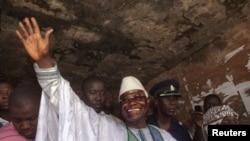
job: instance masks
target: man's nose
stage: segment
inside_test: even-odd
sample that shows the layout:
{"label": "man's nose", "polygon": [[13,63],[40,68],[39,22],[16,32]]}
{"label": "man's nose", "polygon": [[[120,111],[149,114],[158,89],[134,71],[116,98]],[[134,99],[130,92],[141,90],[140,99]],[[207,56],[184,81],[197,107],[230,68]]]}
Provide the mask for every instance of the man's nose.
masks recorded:
{"label": "man's nose", "polygon": [[23,121],[21,127],[23,129],[29,129],[31,126],[30,122],[28,121]]}
{"label": "man's nose", "polygon": [[11,91],[2,91],[1,93],[3,94],[1,94],[3,98],[8,98],[10,95]]}

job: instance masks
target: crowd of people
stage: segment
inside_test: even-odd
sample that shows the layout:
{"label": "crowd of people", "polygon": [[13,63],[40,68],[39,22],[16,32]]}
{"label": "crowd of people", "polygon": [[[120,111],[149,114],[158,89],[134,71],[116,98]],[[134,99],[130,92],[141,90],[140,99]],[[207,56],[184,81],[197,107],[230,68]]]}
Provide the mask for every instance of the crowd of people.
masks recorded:
{"label": "crowd of people", "polygon": [[[222,101],[218,95],[214,94],[207,95],[204,99],[204,105],[201,111],[191,111],[191,129],[184,125],[176,117],[176,112],[178,108],[179,99],[182,95],[179,91],[179,84],[177,80],[171,79],[162,81],[156,84],[148,91],[144,87],[138,78],[134,76],[126,76],[122,78],[118,97],[118,101],[120,108],[121,117],[112,114],[112,94],[102,79],[95,75],[90,75],[82,81],[81,90],[81,94],[76,94],[71,87],[69,82],[61,75],[56,62],[50,57],[49,38],[54,29],[48,29],[44,35],[41,34],[38,23],[34,17],[27,17],[18,23],[20,29],[16,31],[16,35],[22,43],[24,48],[29,56],[34,60],[34,66],[39,86],[27,86],[23,85],[15,87],[9,83],[0,81],[0,141],[7,141],[79,141],[83,140],[90,141],[202,141],[207,140],[207,126],[213,124],[237,124],[239,117],[237,113],[227,105],[223,105]],[[217,115],[219,110],[224,110],[226,114]],[[153,105],[152,112],[149,113],[149,108]],[[109,101],[104,101],[107,96]]]}

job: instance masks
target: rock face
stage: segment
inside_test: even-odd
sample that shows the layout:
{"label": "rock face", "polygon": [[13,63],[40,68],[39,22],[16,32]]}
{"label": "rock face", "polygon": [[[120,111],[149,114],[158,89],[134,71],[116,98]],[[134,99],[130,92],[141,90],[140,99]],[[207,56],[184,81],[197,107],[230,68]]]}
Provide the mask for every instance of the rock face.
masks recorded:
{"label": "rock face", "polygon": [[27,16],[32,16],[36,17],[43,32],[49,27],[54,28],[54,32],[51,38],[51,54],[57,62],[63,76],[70,81],[76,92],[79,92],[79,87],[82,79],[88,75],[95,73],[104,79],[116,97],[119,89],[121,78],[128,75],[133,75],[139,78],[148,90],[155,83],[164,79],[173,78],[177,79],[180,83],[180,91],[183,95],[180,102],[180,109],[177,115],[183,122],[190,117],[187,116],[183,117],[183,113],[187,114],[190,108],[197,104],[202,104],[203,97],[209,93],[217,93],[223,100],[223,102],[228,104],[234,108],[240,115],[241,123],[250,123],[250,59],[249,55],[250,49],[250,27],[250,2],[246,0],[182,0],[178,1],[170,0],[76,0],[9,0],[0,2],[1,6],[0,71],[0,77],[8,77],[19,82],[36,82],[31,60],[27,56],[16,37],[14,31],[17,27],[17,22]]}

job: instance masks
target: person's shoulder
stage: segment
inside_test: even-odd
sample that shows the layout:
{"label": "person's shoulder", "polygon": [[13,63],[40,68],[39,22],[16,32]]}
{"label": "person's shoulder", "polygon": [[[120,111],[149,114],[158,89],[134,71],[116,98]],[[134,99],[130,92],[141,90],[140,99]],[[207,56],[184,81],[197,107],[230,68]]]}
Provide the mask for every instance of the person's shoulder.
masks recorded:
{"label": "person's shoulder", "polygon": [[159,131],[159,132],[164,140],[165,141],[176,141],[176,140],[169,132],[154,125],[150,124],[148,124],[149,127],[154,129],[158,131]]}
{"label": "person's shoulder", "polygon": [[2,118],[1,116],[0,119],[0,123],[2,126],[0,126],[1,127],[5,125],[6,124],[10,122],[8,121],[7,120]]}
{"label": "person's shoulder", "polygon": [[148,127],[152,129],[152,128],[159,131],[160,133],[164,133],[165,135],[165,133],[170,134],[169,132],[163,129],[161,129],[161,128],[151,124],[148,124]]}
{"label": "person's shoulder", "polygon": [[103,119],[107,120],[107,122],[111,123],[109,124],[113,123],[111,124],[117,124],[117,125],[125,127],[125,125],[124,121],[117,117],[111,114],[100,114],[98,115],[102,116]]}
{"label": "person's shoulder", "polygon": [[10,121],[9,123],[8,123],[4,125],[0,128],[0,132],[1,136],[3,132],[4,134],[5,130],[6,132],[10,131],[15,130],[14,127]]}
{"label": "person's shoulder", "polygon": [[0,140],[3,141],[28,141],[27,139],[20,135],[14,127],[12,123],[10,123],[12,122],[8,123],[1,128],[0,129]]}
{"label": "person's shoulder", "polygon": [[184,124],[180,121],[174,118],[172,118],[171,122],[172,120],[172,125],[174,125],[180,128],[186,128]]}
{"label": "person's shoulder", "polygon": [[190,138],[192,138],[190,133],[189,132],[188,128],[181,122],[175,119],[176,120],[172,120],[171,128],[181,134],[183,138],[187,141],[193,140]]}

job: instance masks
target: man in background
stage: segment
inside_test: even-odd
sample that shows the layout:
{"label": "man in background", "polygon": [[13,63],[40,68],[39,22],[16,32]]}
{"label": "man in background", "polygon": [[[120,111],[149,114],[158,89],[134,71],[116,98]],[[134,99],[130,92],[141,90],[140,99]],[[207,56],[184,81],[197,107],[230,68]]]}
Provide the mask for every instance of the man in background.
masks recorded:
{"label": "man in background", "polygon": [[189,113],[191,113],[191,120],[189,124],[192,124],[188,126],[189,128],[189,132],[190,132],[192,136],[194,141],[199,141],[204,140],[204,135],[202,128],[204,120],[203,119],[204,114],[211,108],[215,106],[220,106],[222,105],[222,101],[218,95],[213,93],[212,94],[208,94],[208,95],[204,97],[203,104],[203,108],[198,109],[200,110],[195,109]]}
{"label": "man in background", "polygon": [[152,115],[149,115],[147,121],[148,124],[152,124],[157,126],[169,132],[173,137],[179,141],[190,141],[192,140],[190,135],[187,130],[175,117],[176,112],[178,107],[178,100],[181,95],[178,91],[179,89],[179,82],[173,79],[169,79],[160,82],[155,85],[151,88],[149,92],[154,98],[155,110]]}
{"label": "man in background", "polygon": [[81,100],[83,100],[86,104],[87,105],[91,107],[98,113],[104,113],[105,100],[106,92],[107,92],[106,87],[104,83],[98,76],[94,75],[91,75],[87,77],[82,81],[81,88],[81,92],[79,96]]}
{"label": "man in background", "polygon": [[7,79],[1,79],[0,82],[0,128],[4,125],[9,122],[10,118],[9,111],[9,98],[10,94],[13,90],[15,86]]}
{"label": "man in background", "polygon": [[14,89],[10,96],[9,101],[9,106],[10,116],[11,122],[8,123],[1,128],[0,129],[0,140],[3,141],[31,141],[35,139],[37,127],[38,119],[39,109],[41,94],[41,88],[37,86],[22,85]]}

